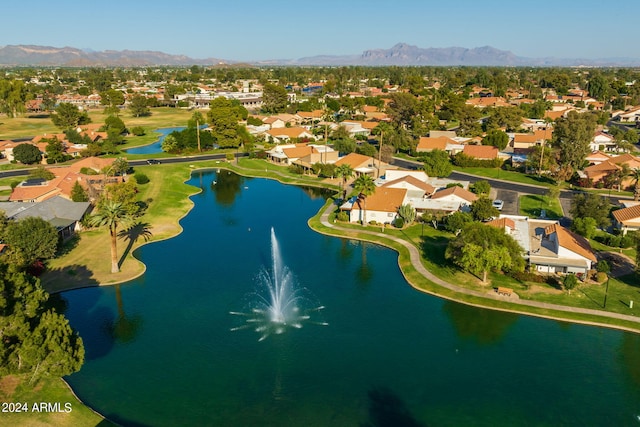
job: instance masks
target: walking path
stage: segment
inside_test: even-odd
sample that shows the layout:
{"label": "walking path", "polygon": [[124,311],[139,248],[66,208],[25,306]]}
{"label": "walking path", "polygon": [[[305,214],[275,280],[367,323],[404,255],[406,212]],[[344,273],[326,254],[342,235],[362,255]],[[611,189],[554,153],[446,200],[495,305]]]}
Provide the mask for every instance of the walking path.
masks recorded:
{"label": "walking path", "polygon": [[[640,324],[640,318],[635,316],[590,309],[580,308],[535,301],[519,299],[514,292],[511,297],[499,295],[492,290],[487,292],[481,292],[458,286],[440,279],[425,268],[421,260],[419,249],[413,244],[403,239],[383,233],[367,230],[362,230],[358,232],[391,240],[403,246],[408,250],[413,267],[426,279],[442,287],[458,293],[489,299],[502,301],[520,305],[565,312],[585,314],[618,319],[633,322]],[[515,309],[494,308],[498,310],[563,320],[628,330],[635,332],[638,331],[620,326],[601,323],[558,318]],[[325,227],[341,231],[352,232],[354,231],[329,222],[329,215],[335,205],[330,204],[321,215],[320,221]],[[447,297],[418,287],[412,284],[415,289],[441,297]]]}

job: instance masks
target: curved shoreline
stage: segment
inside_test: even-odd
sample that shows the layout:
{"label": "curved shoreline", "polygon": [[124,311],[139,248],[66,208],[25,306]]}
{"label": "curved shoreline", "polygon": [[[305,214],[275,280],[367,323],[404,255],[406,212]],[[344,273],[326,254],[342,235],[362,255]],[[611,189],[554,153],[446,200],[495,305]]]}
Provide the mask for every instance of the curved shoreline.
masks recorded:
{"label": "curved shoreline", "polygon": [[[356,235],[347,237],[319,229],[310,223],[313,218],[308,221],[309,227],[319,233],[335,237],[356,239],[382,245],[396,251],[398,255],[398,265],[407,283],[417,290],[438,297],[480,308],[489,309],[573,323],[603,327],[636,333],[640,333],[640,318],[633,316],[590,309],[553,304],[529,300],[514,300],[508,301],[503,297],[492,291],[488,292],[480,292],[455,285],[439,278],[425,268],[421,261],[419,250],[412,244],[400,238],[369,230],[352,230],[330,223],[328,219],[333,204],[329,204],[320,215],[320,224],[330,230],[332,229]],[[461,295],[498,302],[499,306],[491,306],[438,292],[420,286],[412,280],[401,264],[403,254],[395,247],[380,241],[366,238],[361,235],[367,235],[393,241],[407,251],[411,265],[419,275],[436,286],[444,288]],[[517,306],[526,306],[536,309],[579,314],[610,319],[616,319],[634,323],[638,323],[638,329],[622,325],[605,323],[595,320],[584,320],[518,309]],[[504,307],[506,303],[517,307]]]}

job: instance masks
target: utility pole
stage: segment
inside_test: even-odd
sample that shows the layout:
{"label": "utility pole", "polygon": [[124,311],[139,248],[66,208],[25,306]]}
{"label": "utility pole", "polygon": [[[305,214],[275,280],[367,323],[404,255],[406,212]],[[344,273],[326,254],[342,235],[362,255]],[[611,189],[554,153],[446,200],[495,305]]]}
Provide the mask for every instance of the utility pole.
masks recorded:
{"label": "utility pole", "polygon": [[197,116],[198,113],[196,113],[196,123],[197,137],[198,151],[201,152],[201,147],[200,134],[199,119]]}
{"label": "utility pole", "polygon": [[381,157],[382,146],[383,142],[383,132],[381,129],[380,136],[379,146],[378,161],[378,172],[377,176],[379,179],[380,175]]}

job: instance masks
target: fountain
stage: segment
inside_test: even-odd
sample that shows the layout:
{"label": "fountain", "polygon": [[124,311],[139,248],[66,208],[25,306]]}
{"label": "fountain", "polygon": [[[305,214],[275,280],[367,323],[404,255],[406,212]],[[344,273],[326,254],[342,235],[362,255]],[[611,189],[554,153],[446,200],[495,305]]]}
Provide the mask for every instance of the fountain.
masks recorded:
{"label": "fountain", "polygon": [[263,267],[258,277],[260,288],[250,294],[249,308],[243,312],[231,312],[232,315],[244,317],[245,321],[243,325],[233,328],[232,331],[244,329],[252,329],[261,334],[259,342],[274,334],[283,334],[287,328],[302,328],[303,324],[308,322],[319,325],[327,325],[326,322],[312,320],[312,314],[321,311],[324,307],[319,305],[312,308],[306,308],[312,300],[309,296],[305,295],[306,288],[295,288],[295,280],[288,268],[283,264],[278,242],[272,226],[271,231],[271,270]]}

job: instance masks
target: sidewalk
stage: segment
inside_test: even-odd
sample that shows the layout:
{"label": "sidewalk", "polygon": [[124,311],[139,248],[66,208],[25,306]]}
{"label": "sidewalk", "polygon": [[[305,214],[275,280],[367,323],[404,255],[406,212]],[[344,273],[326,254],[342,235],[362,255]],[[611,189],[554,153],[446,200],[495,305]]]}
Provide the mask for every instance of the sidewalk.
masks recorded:
{"label": "sidewalk", "polygon": [[[618,319],[638,323],[640,326],[640,318],[635,316],[590,309],[579,308],[535,301],[518,299],[516,295],[512,297],[499,296],[492,288],[490,292],[480,292],[461,287],[445,281],[437,277],[427,270],[422,263],[420,253],[417,247],[405,240],[383,233],[366,230],[361,230],[360,233],[386,238],[402,245],[409,251],[411,262],[416,270],[424,277],[428,280],[440,286],[455,292],[487,299],[497,300],[514,304],[558,311],[591,315]],[[493,308],[494,309],[513,312],[523,314],[569,321],[619,329],[629,330],[637,333],[637,331],[614,325],[603,324],[596,322],[583,322],[541,315],[536,313],[511,309]],[[329,214],[334,207],[331,203],[321,215],[320,222],[325,226],[332,229],[348,232],[354,231],[329,222]],[[443,298],[443,296],[416,287],[412,284],[417,289]]]}

